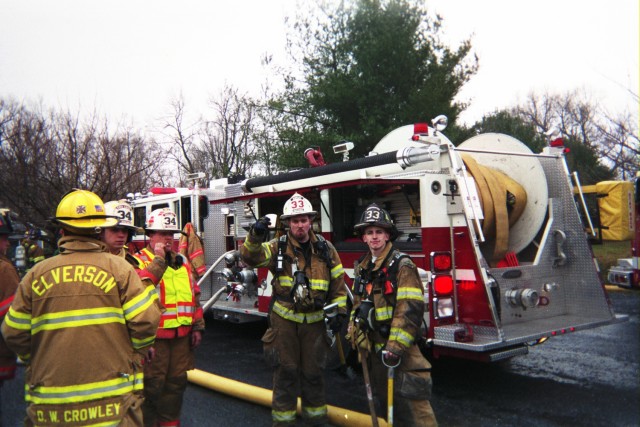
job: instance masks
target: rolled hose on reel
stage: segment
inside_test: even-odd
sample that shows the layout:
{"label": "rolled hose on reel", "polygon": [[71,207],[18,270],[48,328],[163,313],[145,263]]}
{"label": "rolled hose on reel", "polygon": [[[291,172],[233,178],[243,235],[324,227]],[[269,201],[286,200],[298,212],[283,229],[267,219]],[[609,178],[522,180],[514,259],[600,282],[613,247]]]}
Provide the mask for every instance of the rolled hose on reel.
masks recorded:
{"label": "rolled hose on reel", "polygon": [[480,165],[469,154],[463,154],[462,158],[468,171],[475,181],[483,212],[482,229],[483,234],[488,241],[493,241],[493,252],[490,258],[491,262],[503,259],[508,251],[509,235],[509,229],[520,217],[526,205],[527,195],[523,187],[515,181],[499,171]]}
{"label": "rolled hose on reel", "polygon": [[485,242],[480,246],[484,254],[493,265],[503,259],[508,252],[518,253],[530,244],[543,224],[548,204],[548,188],[545,174],[540,162],[526,145],[514,138],[503,134],[487,133],[469,139],[458,146],[458,150],[469,174],[474,178],[484,218],[481,222]]}

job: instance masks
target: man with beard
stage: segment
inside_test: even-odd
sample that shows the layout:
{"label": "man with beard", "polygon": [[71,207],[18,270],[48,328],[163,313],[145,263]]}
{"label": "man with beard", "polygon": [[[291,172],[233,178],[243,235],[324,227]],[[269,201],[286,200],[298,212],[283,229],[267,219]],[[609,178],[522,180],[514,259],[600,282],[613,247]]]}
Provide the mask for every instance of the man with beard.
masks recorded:
{"label": "man with beard", "polygon": [[317,213],[306,198],[296,193],[285,203],[281,219],[290,227],[287,234],[263,244],[270,222],[267,217],[260,218],[252,227],[240,251],[243,262],[252,267],[268,267],[274,277],[272,284],[272,304],[269,316],[270,326],[263,337],[264,351],[267,362],[274,368],[272,408],[272,425],[279,426],[295,424],[298,389],[300,384],[303,420],[310,425],[323,425],[328,422],[324,374],[325,361],[329,345],[324,319],[323,306],[337,302],[338,314],[331,319],[330,327],[337,332],[346,318],[346,289],[344,283],[344,271],[338,254],[332,244],[312,231],[312,223]]}

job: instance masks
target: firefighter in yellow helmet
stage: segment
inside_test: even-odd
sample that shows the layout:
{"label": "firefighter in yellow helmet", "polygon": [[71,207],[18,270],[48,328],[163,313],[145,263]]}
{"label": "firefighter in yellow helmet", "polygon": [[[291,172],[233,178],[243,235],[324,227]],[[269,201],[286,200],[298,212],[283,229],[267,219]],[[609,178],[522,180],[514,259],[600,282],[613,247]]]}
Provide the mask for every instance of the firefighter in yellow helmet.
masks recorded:
{"label": "firefighter in yellow helmet", "polygon": [[302,417],[307,425],[322,425],[328,422],[325,390],[324,369],[329,347],[323,309],[326,304],[338,303],[338,313],[330,322],[331,329],[338,332],[346,318],[346,292],[343,267],[338,254],[332,244],[312,231],[312,221],[316,214],[308,199],[296,193],[285,203],[281,219],[288,224],[288,233],[263,244],[270,221],[267,217],[260,218],[252,227],[240,251],[242,259],[250,267],[268,267],[274,277],[272,284],[272,306],[269,316],[270,326],[263,337],[265,359],[274,368],[272,408],[272,425],[277,426],[295,424],[298,389],[301,393]]}
{"label": "firefighter in yellow helmet", "polygon": [[[194,368],[194,351],[200,344],[205,325],[200,300],[200,291],[192,273],[191,267],[186,257],[172,251],[174,240],[174,234],[180,232],[176,215],[168,208],[153,210],[147,218],[145,231],[149,238],[149,245],[134,256],[138,259],[140,276],[157,284],[161,305],[164,310],[157,333],[157,339],[154,345],[155,354],[152,361],[145,365],[145,401],[143,407],[145,426],[179,426],[184,392],[187,385],[187,371]],[[157,262],[159,249],[164,250],[164,270],[157,268],[148,268]]]}
{"label": "firefighter in yellow helmet", "polygon": [[[13,265],[6,255],[7,250],[9,246],[9,236],[13,231],[9,217],[8,211],[6,214],[0,212],[0,322],[4,319],[13,300],[15,292],[18,287],[19,279],[18,273]],[[7,347],[3,338],[0,335],[0,389],[5,381],[14,378],[16,369],[16,354]],[[0,406],[0,425],[2,415]]]}
{"label": "firefighter in yellow helmet", "polygon": [[105,245],[97,239],[102,227],[113,226],[117,220],[106,215],[103,201],[94,193],[84,190],[74,190],[65,195],[58,205],[53,223],[62,229],[63,236],[59,241],[60,254],[36,264],[23,278],[1,329],[6,342],[28,365],[25,375],[27,408],[26,425],[70,425],[77,426],[102,425],[142,426],[143,376],[141,364],[149,346],[153,344],[161,310],[154,304],[155,292],[143,285],[133,268],[123,259],[109,254]]}
{"label": "firefighter in yellow helmet", "polygon": [[370,251],[360,260],[354,271],[354,302],[349,329],[354,348],[360,348],[372,356],[368,358],[374,391],[380,407],[387,408],[388,369],[394,369],[393,416],[394,426],[436,426],[437,422],[430,403],[432,383],[430,373],[431,366],[421,353],[416,343],[420,337],[424,308],[423,286],[416,267],[409,257],[395,249],[392,243],[398,235],[398,231],[388,212],[375,204],[367,206],[355,228]]}

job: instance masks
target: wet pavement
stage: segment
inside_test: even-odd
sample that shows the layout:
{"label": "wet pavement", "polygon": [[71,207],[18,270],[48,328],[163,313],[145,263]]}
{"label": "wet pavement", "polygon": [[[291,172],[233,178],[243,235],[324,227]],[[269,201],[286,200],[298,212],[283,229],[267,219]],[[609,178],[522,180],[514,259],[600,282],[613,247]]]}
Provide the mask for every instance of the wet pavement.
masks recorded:
{"label": "wet pavement", "polygon": [[[607,287],[615,312],[629,315],[629,321],[550,339],[544,344],[530,348],[530,354],[492,365],[456,360],[438,360],[434,367],[434,393],[431,402],[441,427],[510,426],[640,426],[640,292]],[[260,338],[266,327],[264,322],[236,325],[208,319],[207,332],[197,353],[197,369],[269,389],[271,385],[271,372],[263,363]],[[186,393],[182,421],[182,427],[213,426],[270,426],[270,409],[218,393],[190,383]],[[340,371],[337,356],[327,374],[328,404],[368,414],[365,392],[361,376],[350,371],[348,375]],[[16,379],[5,384],[2,390],[3,426],[20,426],[24,415],[22,367]]]}

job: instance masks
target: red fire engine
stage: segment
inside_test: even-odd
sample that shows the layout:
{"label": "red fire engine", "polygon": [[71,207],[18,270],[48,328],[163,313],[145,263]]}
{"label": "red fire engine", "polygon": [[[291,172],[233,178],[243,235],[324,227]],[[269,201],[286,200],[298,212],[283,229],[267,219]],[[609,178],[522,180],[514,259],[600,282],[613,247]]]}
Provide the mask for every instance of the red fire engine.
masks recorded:
{"label": "red fire engine", "polygon": [[310,200],[318,214],[313,229],[332,242],[340,255],[351,286],[354,263],[367,249],[352,230],[367,204],[375,202],[389,211],[402,235],[393,244],[409,255],[420,269],[425,291],[425,334],[435,356],[451,356],[493,361],[528,353],[528,346],[552,337],[625,320],[613,312],[574,201],[573,188],[559,139],[539,154],[532,153],[524,144],[504,134],[482,134],[456,146],[442,133],[447,121],[442,115],[431,123],[402,126],[386,135],[367,157],[348,160],[349,142],[333,148],[344,155],[345,161],[326,165],[315,149],[305,155],[313,167],[280,174],[234,182],[224,179],[213,181],[207,189],[153,189],[153,195],[132,199],[138,227],[143,225],[145,215],[159,207],[171,207],[178,215],[183,226],[190,221],[204,243],[208,271],[199,279],[204,306],[217,318],[241,323],[266,317],[271,293],[269,273],[264,269],[250,270],[241,263],[236,251],[247,236],[249,225],[264,214],[273,216],[274,233],[281,232],[278,217],[286,200],[296,191]]}

